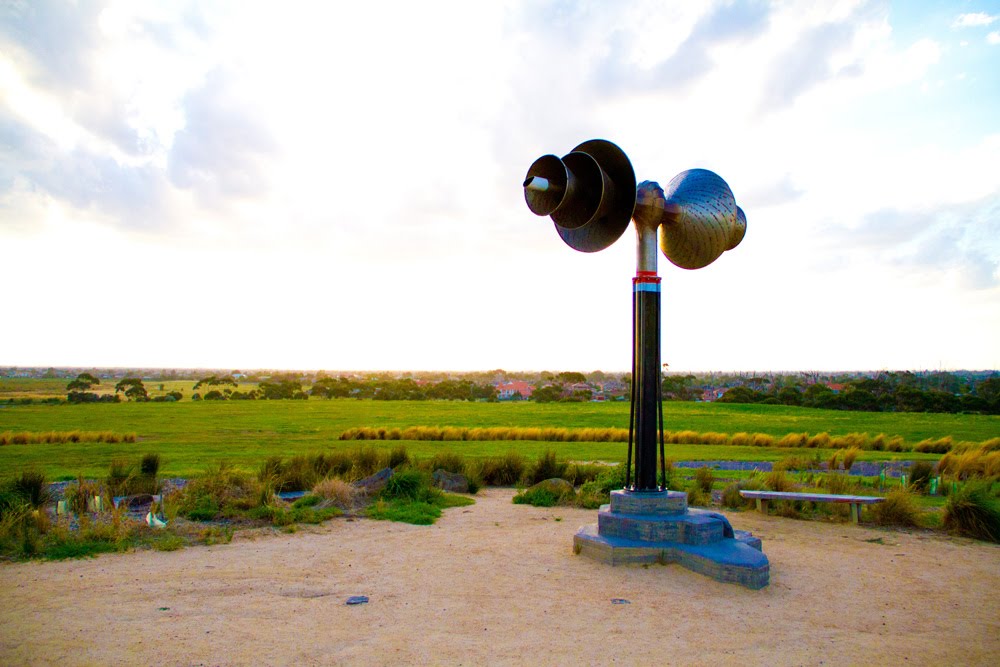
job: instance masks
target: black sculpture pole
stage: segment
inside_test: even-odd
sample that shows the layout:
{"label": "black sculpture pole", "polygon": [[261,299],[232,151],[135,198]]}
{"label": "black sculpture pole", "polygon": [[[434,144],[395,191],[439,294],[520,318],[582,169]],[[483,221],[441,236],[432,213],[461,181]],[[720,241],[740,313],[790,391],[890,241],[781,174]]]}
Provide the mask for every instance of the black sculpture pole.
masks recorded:
{"label": "black sculpture pole", "polygon": [[630,429],[635,433],[635,470],[633,491],[657,491],[657,436],[659,432],[660,356],[660,278],[657,274],[657,237],[658,217],[642,215],[638,209],[634,218],[637,235],[637,268],[633,283],[633,295],[635,315],[633,325],[633,398],[634,428]]}

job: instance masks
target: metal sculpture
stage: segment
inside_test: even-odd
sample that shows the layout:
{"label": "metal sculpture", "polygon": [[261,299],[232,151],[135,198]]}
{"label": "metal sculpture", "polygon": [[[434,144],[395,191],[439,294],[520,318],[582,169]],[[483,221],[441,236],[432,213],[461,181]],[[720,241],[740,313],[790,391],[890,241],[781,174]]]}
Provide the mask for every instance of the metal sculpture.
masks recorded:
{"label": "metal sculpture", "polygon": [[713,172],[699,168],[677,174],[664,190],[655,182],[645,181],[637,186],[634,171],[628,157],[616,144],[598,139],[580,144],[561,158],[554,155],[541,156],[529,168],[523,183],[525,200],[530,210],[538,216],[550,216],[561,239],[577,251],[594,252],[607,248],[625,232],[631,219],[635,223],[637,238],[637,265],[633,285],[633,343],[629,446],[627,458],[626,489],[630,491],[664,491],[657,481],[657,447],[658,443],[660,476],[665,479],[660,342],[660,278],[657,272],[657,235],[661,251],[675,266],[691,270],[705,267],[740,243],[746,232],[746,218],[725,181]]}

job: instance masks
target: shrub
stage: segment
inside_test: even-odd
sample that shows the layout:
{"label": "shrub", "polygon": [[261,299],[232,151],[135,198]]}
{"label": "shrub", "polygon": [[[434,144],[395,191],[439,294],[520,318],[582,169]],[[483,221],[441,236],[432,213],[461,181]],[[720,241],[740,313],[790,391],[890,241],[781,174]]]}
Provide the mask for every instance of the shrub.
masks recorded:
{"label": "shrub", "polygon": [[51,496],[44,474],[39,471],[29,470],[21,473],[12,483],[11,488],[17,495],[36,509],[41,507],[49,501]]}
{"label": "shrub", "polygon": [[710,503],[710,495],[704,491],[698,480],[695,479],[691,481],[686,490],[687,494],[687,501],[689,505],[696,506],[708,506]]}
{"label": "shrub", "polygon": [[840,451],[835,449],[827,461],[828,470],[834,471],[839,469],[839,463]]}
{"label": "shrub", "polygon": [[831,438],[828,432],[822,432],[808,438],[806,447],[813,448],[825,449],[830,447]]}
{"label": "shrub", "polygon": [[856,446],[852,446],[843,452],[843,467],[845,471],[849,471],[857,457],[862,451]]}
{"label": "shrub", "polygon": [[808,442],[808,433],[788,433],[777,442],[777,447],[793,447],[797,448],[806,446]]}
{"label": "shrub", "polygon": [[852,490],[852,485],[847,475],[830,472],[823,479],[827,493],[842,495],[847,493]]}
{"label": "shrub", "polygon": [[411,464],[411,459],[405,446],[401,445],[393,448],[387,455],[384,467],[388,467],[394,469]]}
{"label": "shrub", "polygon": [[723,507],[731,509],[740,509],[746,506],[747,500],[740,495],[741,488],[739,482],[734,482],[727,485],[723,490],[721,500]]}
{"label": "shrub", "polygon": [[794,491],[794,483],[787,477],[783,471],[773,471],[765,474],[764,479],[764,486],[771,491],[782,492]]}
{"label": "shrub", "polygon": [[516,451],[510,451],[502,456],[488,458],[483,462],[482,477],[485,484],[492,486],[513,486],[519,482],[524,473],[525,467],[524,457]]}
{"label": "shrub", "polygon": [[787,456],[782,459],[773,465],[773,470],[790,471],[795,471],[808,470],[814,465],[814,460],[805,456]]}
{"label": "shrub", "polygon": [[142,456],[140,464],[140,474],[147,477],[156,477],[158,474],[161,462],[160,455],[157,453],[147,453]]}
{"label": "shrub", "polygon": [[102,489],[97,483],[91,480],[86,480],[81,477],[74,483],[72,483],[67,486],[64,493],[69,510],[77,514],[85,514],[88,510],[88,505],[93,497],[101,495]]}
{"label": "shrub", "polygon": [[610,501],[610,494],[612,490],[625,488],[625,465],[620,464],[603,471],[593,480],[582,485],[577,495],[576,504],[587,509],[595,509]]}
{"label": "shrub", "polygon": [[608,468],[608,466],[596,464],[572,463],[568,463],[562,477],[575,486],[579,486],[595,479]]}
{"label": "shrub", "polygon": [[315,485],[312,490],[313,494],[331,502],[336,506],[342,509],[349,509],[353,506],[356,493],[356,488],[340,479],[334,478],[322,480]]}
{"label": "shrub", "polygon": [[448,450],[435,453],[431,459],[428,466],[431,471],[442,469],[454,474],[464,474],[466,467],[465,456]]}
{"label": "shrub", "polygon": [[714,481],[714,475],[712,470],[706,466],[698,467],[695,473],[695,482],[702,492],[710,495]]}
{"label": "shrub", "polygon": [[738,432],[732,436],[731,444],[734,446],[749,446],[753,444],[751,436],[745,432]]}
{"label": "shrub", "polygon": [[539,457],[539,458],[531,468],[527,478],[529,484],[536,484],[545,480],[555,478],[562,478],[566,470],[566,463],[562,463],[558,462],[554,450],[548,450]]}
{"label": "shrub", "polygon": [[129,484],[134,475],[133,468],[125,459],[115,458],[110,462],[108,475],[106,482],[109,492],[113,496],[120,496],[129,495]]}
{"label": "shrub", "polygon": [[909,470],[909,483],[911,488],[915,491],[921,493],[925,493],[929,485],[930,479],[933,473],[933,467],[930,463],[923,461],[913,463]]}
{"label": "shrub", "polygon": [[964,484],[959,490],[949,496],[944,510],[943,523],[945,528],[966,536],[994,542],[1000,542],[1000,501],[990,493],[990,483],[976,481]]}
{"label": "shrub", "polygon": [[873,522],[878,525],[891,526],[916,527],[920,525],[920,510],[913,495],[905,489],[897,488],[887,494],[883,502],[868,506],[868,513]]}
{"label": "shrub", "polygon": [[415,470],[405,470],[393,474],[388,480],[380,495],[384,499],[394,499],[427,500],[429,493],[429,485],[423,472]]}
{"label": "shrub", "polygon": [[550,507],[554,506],[559,502],[559,498],[555,494],[548,490],[543,488],[536,488],[534,489],[527,489],[520,492],[514,496],[513,503],[518,504],[526,504],[538,507]]}
{"label": "shrub", "polygon": [[774,446],[774,439],[771,435],[762,433],[754,433],[752,441],[752,445],[756,447],[770,447]]}
{"label": "shrub", "polygon": [[380,457],[378,451],[374,448],[370,446],[362,446],[357,449],[352,456],[353,462],[352,474],[357,478],[362,478],[367,477],[377,472],[380,461]]}

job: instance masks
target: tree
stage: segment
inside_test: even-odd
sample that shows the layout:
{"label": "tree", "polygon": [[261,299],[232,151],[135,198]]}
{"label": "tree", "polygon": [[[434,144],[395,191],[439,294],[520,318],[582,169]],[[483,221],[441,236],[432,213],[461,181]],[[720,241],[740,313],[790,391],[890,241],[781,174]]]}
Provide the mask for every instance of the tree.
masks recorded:
{"label": "tree", "polygon": [[89,391],[94,385],[100,384],[100,380],[94,376],[86,372],[78,375],[76,379],[67,384],[67,401],[71,403],[81,403],[96,402],[101,399],[97,394]]}
{"label": "tree", "polygon": [[546,385],[535,390],[532,395],[532,400],[541,403],[558,401],[562,396],[562,388],[557,385]]}
{"label": "tree", "polygon": [[149,396],[140,378],[129,378],[127,377],[118,382],[115,387],[116,396],[120,392],[124,394],[127,400],[139,402],[149,401]]}
{"label": "tree", "polygon": [[578,372],[562,371],[556,377],[557,381],[566,384],[582,383],[586,382],[586,376],[582,373]]}
{"label": "tree", "polygon": [[777,398],[780,403],[791,406],[802,406],[802,394],[795,386],[784,386],[777,392]]}

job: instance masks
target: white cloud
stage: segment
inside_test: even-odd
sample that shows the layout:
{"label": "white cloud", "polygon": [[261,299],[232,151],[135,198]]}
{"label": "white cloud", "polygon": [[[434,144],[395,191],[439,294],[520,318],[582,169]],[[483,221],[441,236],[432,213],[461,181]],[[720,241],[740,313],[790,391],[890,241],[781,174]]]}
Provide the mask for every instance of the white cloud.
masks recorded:
{"label": "white cloud", "polygon": [[987,36],[987,42],[992,45],[1000,44],[1000,31],[991,31]]}
{"label": "white cloud", "polygon": [[951,27],[958,28],[977,27],[990,25],[997,20],[1000,16],[992,15],[982,12],[968,13],[960,14],[953,23]]}
{"label": "white cloud", "polygon": [[[53,328],[52,312],[85,308],[58,287],[80,278],[73,257],[92,254],[111,267],[125,256],[142,276],[120,291],[91,292],[87,306],[104,322],[128,306],[144,321],[173,322],[134,342],[96,332],[73,350],[52,339],[42,348],[29,332],[6,331],[2,349],[31,351],[36,362],[321,367],[470,367],[626,369],[629,355],[629,279],[635,263],[632,232],[602,254],[578,254],[561,244],[549,220],[527,213],[518,184],[537,154],[565,152],[591,136],[613,139],[631,155],[639,179],[667,180],[688,167],[709,167],[728,180],[750,219],[742,246],[701,272],[679,271],[664,261],[666,359],[676,368],[921,365],[925,344],[870,351],[865,333],[829,328],[829,321],[903,316],[927,291],[963,331],[976,318],[950,303],[1000,312],[995,269],[1000,252],[991,238],[1000,141],[963,123],[968,85],[947,89],[961,70],[971,83],[991,75],[987,66],[972,60],[948,72],[950,54],[937,38],[908,42],[895,35],[887,8],[879,3],[777,4],[632,0],[619,3],[336,3],[281,6],[266,2],[151,5],[129,2],[17,5],[37,12],[7,23],[0,63],[0,239],[15,257],[13,274],[44,263],[49,277],[19,294],[17,306]],[[190,323],[213,320],[222,311],[235,314],[253,335],[213,337]],[[744,324],[787,320],[817,323],[810,338],[776,341],[771,327]],[[994,346],[969,339],[967,359],[995,359]],[[288,339],[287,322],[312,335]]]}

